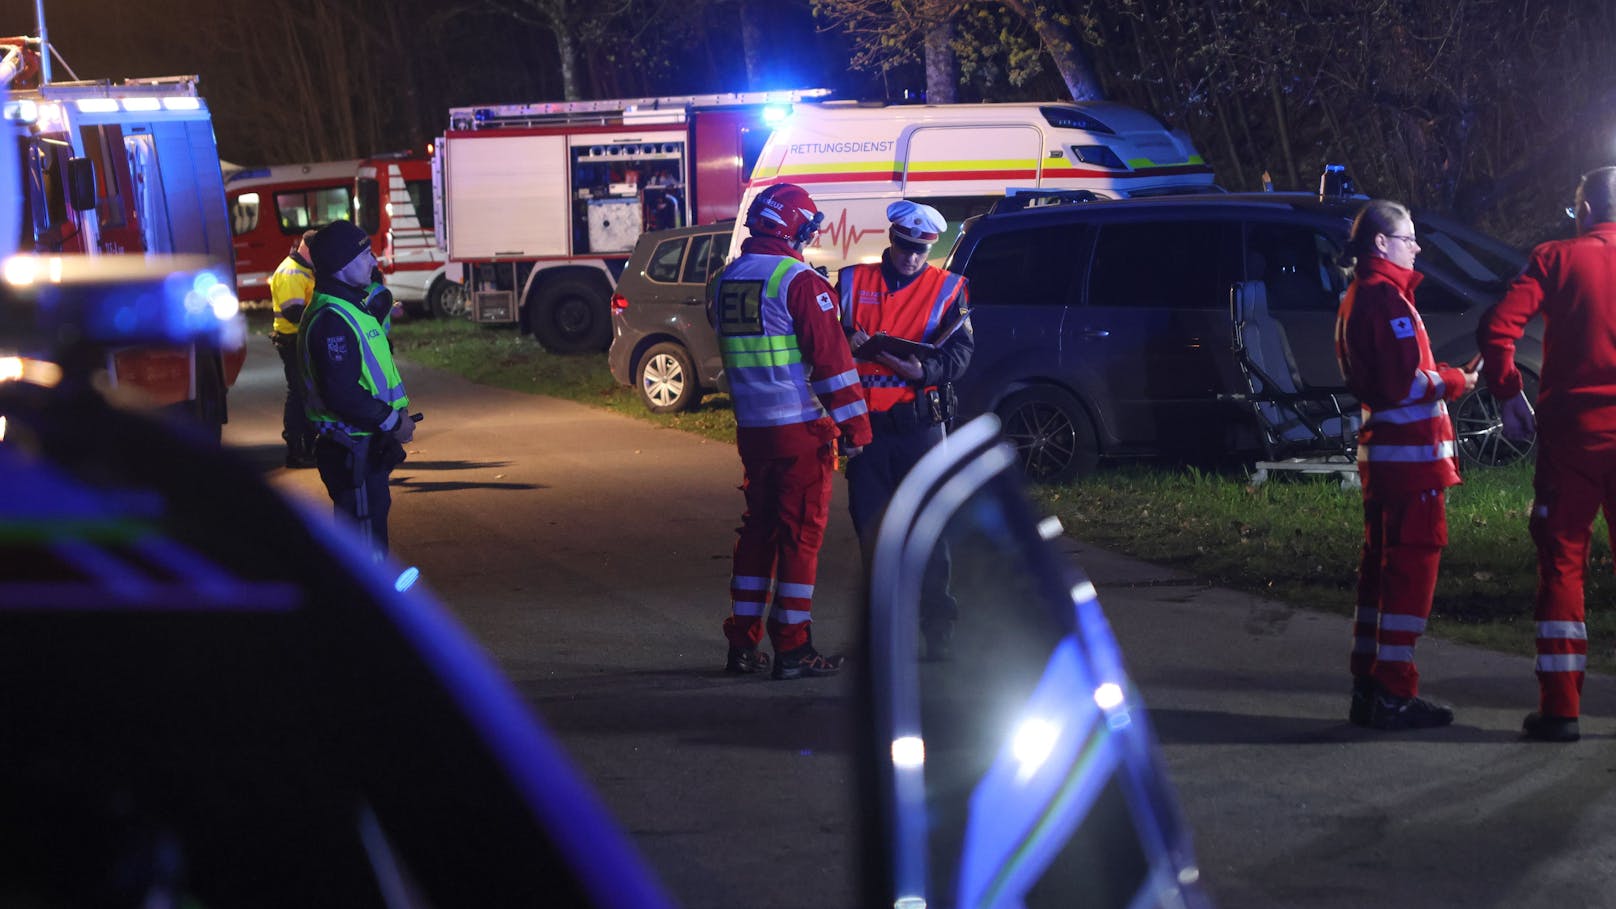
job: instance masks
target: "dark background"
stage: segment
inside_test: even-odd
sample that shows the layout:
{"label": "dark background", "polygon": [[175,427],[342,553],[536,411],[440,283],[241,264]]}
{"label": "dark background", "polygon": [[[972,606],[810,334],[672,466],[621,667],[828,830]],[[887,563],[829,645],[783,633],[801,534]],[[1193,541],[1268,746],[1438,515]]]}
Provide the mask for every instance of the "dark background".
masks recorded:
{"label": "dark background", "polygon": [[[908,0],[900,17],[887,0],[170,0],[49,0],[50,38],[81,79],[197,73],[214,114],[222,157],[242,165],[329,160],[424,145],[443,128],[451,105],[585,99],[826,86],[845,98],[894,99],[924,91],[920,25],[943,22],[951,31],[958,101],[1070,98],[1057,61],[1064,55],[1088,61],[1104,96],[1150,111],[1190,135],[1228,189],[1258,189],[1265,171],[1278,189],[1315,189],[1322,163],[1344,162],[1363,192],[1450,211],[1519,244],[1566,233],[1564,210],[1580,172],[1616,160],[1616,71],[1607,61],[1616,37],[1616,5],[1597,0],[1076,0]],[[0,0],[0,33],[34,33],[32,0]]]}

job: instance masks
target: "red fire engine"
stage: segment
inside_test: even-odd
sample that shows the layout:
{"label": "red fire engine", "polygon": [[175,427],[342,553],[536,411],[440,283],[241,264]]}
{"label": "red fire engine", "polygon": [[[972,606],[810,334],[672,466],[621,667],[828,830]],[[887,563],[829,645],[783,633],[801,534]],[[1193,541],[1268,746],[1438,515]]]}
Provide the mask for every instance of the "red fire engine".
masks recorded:
{"label": "red fire engine", "polygon": [[430,149],[426,154],[407,152],[372,157],[359,163],[355,185],[354,222],[369,234],[386,283],[395,300],[414,313],[430,312],[441,317],[465,315],[465,299],[461,285],[445,277],[445,254],[434,235],[435,214],[432,190],[432,163]]}
{"label": "red fire engine", "polygon": [[[108,81],[52,82],[41,64],[38,38],[0,38],[0,78],[10,75],[3,122],[17,144],[22,208],[18,250],[43,254],[192,254],[204,257],[225,288],[235,283],[222,177],[209,110],[198,93],[196,76]],[[151,404],[180,408],[216,431],[226,419],[226,391],[239,372],[245,355],[244,321],[235,317],[235,341],[223,351],[183,347],[128,347],[109,352],[106,370],[109,383]]]}
{"label": "red fire engine", "polygon": [[747,175],[771,132],[770,115],[796,102],[826,95],[825,90],[811,90],[455,108],[450,113],[450,127],[439,143],[433,171],[441,204],[437,226],[439,243],[448,253],[450,279],[462,282],[469,295],[471,317],[478,322],[518,322],[548,349],[559,353],[606,349],[610,340],[609,298],[629,255],[642,231],[735,218]]}
{"label": "red fire engine", "polygon": [[305,230],[321,228],[333,221],[351,218],[355,173],[360,162],[356,159],[347,161],[246,168],[232,171],[225,183],[237,272],[237,292],[242,302],[270,301],[268,279]]}

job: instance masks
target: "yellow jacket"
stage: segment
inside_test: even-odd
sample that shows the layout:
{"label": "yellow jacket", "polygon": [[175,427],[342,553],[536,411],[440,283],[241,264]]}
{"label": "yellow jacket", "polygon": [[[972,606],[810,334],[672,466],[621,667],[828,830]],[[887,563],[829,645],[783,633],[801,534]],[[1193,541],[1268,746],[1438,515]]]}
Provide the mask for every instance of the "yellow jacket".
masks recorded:
{"label": "yellow jacket", "polygon": [[304,309],[313,298],[315,279],[312,265],[293,252],[279,264],[269,280],[274,316],[272,327],[274,332],[282,334],[295,334]]}

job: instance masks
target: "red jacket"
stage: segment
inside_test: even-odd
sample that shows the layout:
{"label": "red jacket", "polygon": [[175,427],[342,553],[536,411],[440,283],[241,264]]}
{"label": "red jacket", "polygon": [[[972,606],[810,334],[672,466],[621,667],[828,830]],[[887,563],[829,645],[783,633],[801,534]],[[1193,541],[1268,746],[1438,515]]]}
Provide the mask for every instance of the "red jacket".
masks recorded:
{"label": "red jacket", "polygon": [[1541,244],[1533,250],[1526,268],[1503,298],[1483,318],[1476,334],[1485,377],[1495,397],[1507,400],[1522,391],[1521,376],[1514,362],[1515,342],[1521,337],[1526,323],[1541,312],[1544,324],[1544,353],[1537,405],[1539,433],[1552,436],[1573,433],[1616,435],[1616,223],[1599,223],[1580,237]]}
{"label": "red jacket", "polygon": [[1412,300],[1422,275],[1377,257],[1363,257],[1358,263],[1355,279],[1341,303],[1336,330],[1336,351],[1347,385],[1362,405],[1363,423],[1359,433],[1358,467],[1366,496],[1445,488],[1459,483],[1454,432],[1444,402],[1463,395],[1465,378],[1461,369],[1435,363],[1423,323]]}
{"label": "red jacket", "polygon": [[[847,445],[862,446],[870,443],[872,432],[854,362],[840,320],[835,293],[825,279],[812,269],[804,269],[787,284],[784,296],[796,341],[811,384],[810,389],[828,414],[846,413],[839,426],[830,416],[787,425],[737,428],[737,445],[743,459],[791,456],[814,450],[840,435]],[[802,255],[783,240],[753,236],[743,242],[742,255],[789,257],[801,261]]]}

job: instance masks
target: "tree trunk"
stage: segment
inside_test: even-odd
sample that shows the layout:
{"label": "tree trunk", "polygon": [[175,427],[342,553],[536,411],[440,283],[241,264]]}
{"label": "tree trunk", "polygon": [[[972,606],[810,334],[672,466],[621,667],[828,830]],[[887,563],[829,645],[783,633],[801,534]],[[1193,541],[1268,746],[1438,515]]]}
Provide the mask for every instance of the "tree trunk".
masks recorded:
{"label": "tree trunk", "polygon": [[1295,159],[1292,151],[1282,93],[1275,78],[1270,73],[1269,82],[1270,92],[1274,106],[1276,121],[1276,128],[1291,185],[1299,187],[1301,185]]}
{"label": "tree trunk", "polygon": [[759,90],[763,88],[764,74],[763,46],[764,39],[757,20],[757,12],[752,0],[739,0],[738,11],[748,90]]}
{"label": "tree trunk", "polygon": [[957,100],[958,64],[951,43],[953,28],[951,22],[944,20],[926,31],[924,45],[926,77],[926,98],[928,103],[936,104],[953,103]]}
{"label": "tree trunk", "polygon": [[1072,29],[1024,0],[1003,0],[1004,6],[1032,26],[1038,36],[1045,52],[1049,55],[1073,99],[1077,101],[1105,100],[1105,95],[1090,56],[1085,49],[1081,38]]}

